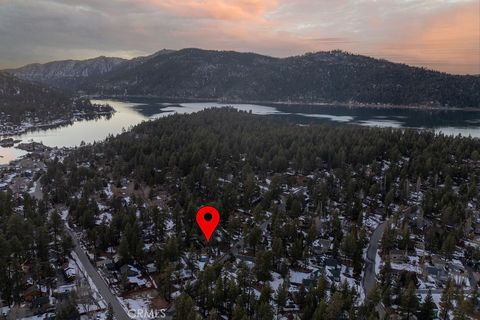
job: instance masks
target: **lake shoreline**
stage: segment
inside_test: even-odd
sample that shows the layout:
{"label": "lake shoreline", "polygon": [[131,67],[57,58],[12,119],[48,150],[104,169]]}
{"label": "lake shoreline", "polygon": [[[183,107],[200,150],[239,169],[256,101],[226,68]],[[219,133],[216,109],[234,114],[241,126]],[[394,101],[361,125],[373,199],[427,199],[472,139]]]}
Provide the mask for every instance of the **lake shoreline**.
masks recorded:
{"label": "lake shoreline", "polygon": [[66,126],[70,126],[76,122],[94,120],[103,117],[111,117],[115,112],[114,108],[110,111],[95,112],[90,114],[75,114],[72,118],[68,119],[59,119],[44,123],[24,124],[26,123],[16,124],[12,124],[8,126],[8,129],[4,129],[0,124],[0,140],[15,136],[18,136],[27,133],[31,132],[51,129],[58,128]]}
{"label": "lake shoreline", "polygon": [[470,107],[466,108],[454,107],[445,107],[433,105],[402,105],[382,104],[351,102],[339,102],[335,101],[329,102],[319,101],[315,102],[297,101],[279,101],[257,100],[227,99],[200,98],[192,97],[187,98],[171,97],[166,97],[151,95],[92,95],[87,97],[90,99],[118,99],[122,100],[135,99],[146,99],[165,100],[165,102],[177,103],[180,102],[198,102],[226,104],[257,104],[285,106],[310,106],[333,107],[343,107],[348,108],[388,110],[397,109],[405,109],[435,112],[455,111],[470,112],[480,112],[480,107]]}
{"label": "lake shoreline", "polygon": [[[10,137],[14,140],[18,139],[24,142],[41,142],[45,146],[63,148],[74,148],[81,145],[104,141],[107,137],[117,135],[144,121],[148,121],[175,114],[188,114],[201,111],[205,108],[211,108],[229,106],[245,112],[251,112],[258,115],[287,117],[291,121],[300,125],[319,124],[357,125],[367,127],[406,129],[431,130],[436,134],[444,134],[450,136],[456,136],[460,134],[464,137],[480,138],[480,112],[465,112],[461,110],[456,112],[423,111],[417,108],[404,109],[398,108],[348,108],[344,106],[334,106],[324,103],[309,107],[302,104],[294,105],[288,108],[289,103],[262,104],[235,104],[231,102],[215,102],[181,100],[176,102],[159,99],[131,98],[121,99],[117,97],[109,100],[91,100],[96,104],[109,104],[115,111],[111,117],[99,117],[94,120],[75,121],[71,123],[66,123],[62,126],[56,125],[51,128],[44,127],[32,129],[28,132]],[[15,142],[13,147],[7,148],[0,147],[0,164],[7,163],[24,155],[27,151],[18,149]],[[12,141],[8,140],[4,143],[10,146]]]}

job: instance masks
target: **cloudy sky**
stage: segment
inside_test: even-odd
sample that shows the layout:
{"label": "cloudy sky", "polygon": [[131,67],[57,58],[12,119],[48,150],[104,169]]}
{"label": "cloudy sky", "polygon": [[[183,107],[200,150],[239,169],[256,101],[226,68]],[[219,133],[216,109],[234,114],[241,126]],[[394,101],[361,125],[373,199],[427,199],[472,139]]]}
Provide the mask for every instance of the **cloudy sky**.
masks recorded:
{"label": "cloudy sky", "polygon": [[150,54],[163,48],[178,49],[189,47],[249,51],[281,57],[315,51],[338,49],[453,73],[480,74],[480,0],[474,0],[0,0],[0,68],[14,67],[29,63],[65,59],[83,59],[100,55],[130,57]]}

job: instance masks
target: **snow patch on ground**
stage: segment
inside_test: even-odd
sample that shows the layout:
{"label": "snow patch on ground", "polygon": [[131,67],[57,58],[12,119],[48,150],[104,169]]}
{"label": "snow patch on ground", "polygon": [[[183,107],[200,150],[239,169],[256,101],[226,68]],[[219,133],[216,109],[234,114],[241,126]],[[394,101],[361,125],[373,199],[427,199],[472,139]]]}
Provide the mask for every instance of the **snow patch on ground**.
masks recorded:
{"label": "snow patch on ground", "polygon": [[414,272],[418,274],[422,274],[422,271],[420,267],[408,264],[402,263],[391,263],[391,266],[393,270],[398,270]]}
{"label": "snow patch on ground", "polygon": [[378,250],[376,251],[375,262],[375,274],[378,276],[380,274],[381,264],[381,258],[378,252]]}
{"label": "snow patch on ground", "polygon": [[271,272],[271,275],[273,280],[269,282],[270,285],[273,291],[277,291],[279,287],[283,285],[284,281],[280,274],[279,274],[275,272]]}
{"label": "snow patch on ground", "polygon": [[[124,308],[128,313],[128,310],[132,310],[131,312],[135,311],[136,316],[135,319],[142,320],[150,320],[151,318],[148,314],[155,314],[155,311],[153,311],[151,305],[152,295],[148,293],[144,293],[133,297],[125,298],[119,298],[120,302]],[[146,316],[142,316],[142,314],[146,314]],[[142,312],[137,312],[142,309]]]}

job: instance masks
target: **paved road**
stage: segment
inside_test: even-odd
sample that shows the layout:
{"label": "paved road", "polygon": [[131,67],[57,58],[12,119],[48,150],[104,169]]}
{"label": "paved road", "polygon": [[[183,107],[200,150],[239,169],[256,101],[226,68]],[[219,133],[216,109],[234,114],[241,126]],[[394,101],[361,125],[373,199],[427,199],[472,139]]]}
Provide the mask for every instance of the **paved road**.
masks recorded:
{"label": "paved road", "polygon": [[74,252],[76,253],[89,277],[91,278],[98,290],[101,296],[105,299],[106,303],[111,305],[114,312],[115,318],[118,320],[129,320],[131,319],[123,308],[116,296],[112,292],[103,279],[99,274],[96,269],[91,263],[84,251],[81,247],[78,239],[75,233],[66,227],[68,234],[72,237],[74,245]]}
{"label": "paved road", "polygon": [[378,249],[379,243],[382,237],[386,226],[386,222],[381,222],[374,231],[370,239],[369,245],[367,251],[366,258],[365,273],[362,282],[365,294],[368,295],[373,288],[376,282],[375,266],[375,262],[376,254]]}
{"label": "paved road", "polygon": [[[76,253],[89,277],[93,281],[101,296],[102,296],[106,303],[111,305],[113,310],[115,319],[118,320],[131,320],[127,313],[120,303],[116,296],[112,292],[109,287],[92,264],[82,248],[76,234],[66,225],[65,228],[66,232],[70,235],[73,241],[74,247],[73,251]],[[41,176],[37,182],[35,190],[31,195],[38,200],[42,200],[43,196],[42,187],[40,182]],[[173,306],[169,311],[167,315],[164,319],[170,320],[175,310]]]}
{"label": "paved road", "polygon": [[[383,235],[387,222],[383,221],[385,222],[380,223],[374,231],[370,239],[369,245],[367,251],[365,265],[364,276],[362,280],[362,284],[366,297],[370,293],[377,281],[375,270],[375,262],[376,254],[378,249],[379,243]],[[385,312],[384,308],[382,304],[378,304],[376,307],[381,320],[385,317]]]}
{"label": "paved road", "polygon": [[[82,263],[84,268],[88,275],[92,280],[97,288],[100,294],[106,302],[106,303],[111,305],[114,312],[115,318],[118,320],[129,320],[131,319],[123,308],[116,296],[112,293],[109,287],[101,277],[96,269],[92,264],[85,253],[80,244],[76,234],[70,229],[66,226],[65,230],[71,237],[73,241],[74,245],[74,251]],[[35,190],[32,194],[33,197],[39,200],[43,199],[42,187],[39,179],[38,179]]]}

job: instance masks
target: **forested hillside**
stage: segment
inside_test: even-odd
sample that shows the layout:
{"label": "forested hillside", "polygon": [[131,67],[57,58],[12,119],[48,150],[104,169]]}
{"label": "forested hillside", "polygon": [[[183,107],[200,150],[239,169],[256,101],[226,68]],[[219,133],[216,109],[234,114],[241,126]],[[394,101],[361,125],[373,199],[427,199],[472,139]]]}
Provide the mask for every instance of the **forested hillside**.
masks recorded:
{"label": "forested hillside", "polygon": [[[471,235],[470,223],[477,204],[480,140],[446,136],[411,130],[375,129],[352,126],[335,127],[322,125],[300,126],[231,109],[211,109],[190,115],[175,115],[142,124],[103,143],[79,148],[63,161],[50,163],[42,179],[46,201],[69,207],[71,224],[87,230],[85,238],[95,256],[115,248],[120,265],[157,266],[159,281],[158,294],[169,302],[175,300],[178,319],[192,318],[198,312],[204,317],[217,312],[231,319],[253,318],[272,319],[275,310],[287,315],[289,306],[304,319],[321,319],[320,314],[327,313],[325,319],[334,320],[346,315],[354,319],[378,318],[376,306],[381,301],[389,314],[405,314],[430,315],[434,311],[430,296],[422,305],[414,292],[424,277],[409,269],[392,271],[388,253],[400,250],[414,256],[419,241],[425,256],[457,257],[466,263],[479,257],[480,251],[462,244]],[[396,228],[386,228],[380,253],[387,259],[371,294],[364,298],[358,293],[366,263],[362,255],[373,219],[390,219]],[[196,208],[206,204],[214,204],[221,213],[221,226],[214,239],[206,248],[194,222]],[[441,295],[450,304],[442,304],[441,311],[447,313],[454,309],[461,315],[473,314],[476,302],[461,293],[455,297],[452,292],[463,288],[450,283]],[[298,282],[294,275],[302,272],[338,270],[340,264],[351,282],[321,273],[309,284]],[[312,251],[318,238],[330,243],[333,249],[320,254]],[[197,260],[213,257],[205,267],[197,267]],[[271,286],[283,278],[285,283],[274,291]],[[128,283],[119,282],[123,290],[129,290]],[[171,274],[193,274],[185,278]],[[241,259],[249,259],[250,269]],[[174,288],[181,288],[173,299]],[[256,300],[254,292],[262,297]]]}
{"label": "forested hillside", "polygon": [[69,121],[76,115],[80,117],[89,117],[99,113],[112,113],[112,108],[92,105],[88,100],[80,99],[56,89],[53,89],[43,85],[24,80],[21,80],[7,73],[0,72],[0,133],[11,131],[12,133],[24,129],[18,126],[23,123],[26,127],[34,127],[37,125],[45,125],[57,121]]}
{"label": "forested hillside", "polygon": [[[91,152],[100,151],[105,155],[98,160],[110,164],[115,178],[132,175],[136,180],[152,185],[167,178],[189,177],[188,182],[200,181],[213,183],[205,185],[205,194],[220,195],[209,188],[216,188],[217,183],[205,177],[204,166],[217,168],[219,174],[234,174],[246,166],[257,172],[279,173],[284,172],[290,167],[295,170],[306,173],[320,168],[338,169],[346,171],[372,165],[373,170],[379,169],[373,163],[378,160],[399,161],[402,157],[409,160],[409,165],[403,168],[402,175],[414,178],[430,179],[434,176],[441,177],[452,175],[460,179],[467,179],[471,173],[467,159],[474,158],[478,161],[480,146],[478,139],[445,136],[413,130],[380,129],[351,126],[338,127],[325,125],[315,125],[304,127],[249,114],[231,109],[211,109],[187,116],[171,116],[164,119],[143,123],[132,130],[117,137],[108,139],[105,143],[91,148],[85,148],[75,155],[86,161],[91,158]],[[392,173],[399,174],[399,168],[391,167]]]}
{"label": "forested hillside", "polygon": [[[167,183],[183,208],[189,205],[211,202],[217,203],[227,216],[237,208],[252,203],[250,198],[242,200],[239,196],[245,191],[247,172],[262,176],[281,174],[291,170],[304,174],[325,170],[332,170],[340,180],[332,184],[329,192],[334,199],[346,201],[345,197],[355,199],[361,194],[374,196],[381,191],[383,199],[390,190],[394,199],[402,197],[402,189],[407,181],[414,183],[419,179],[432,187],[447,179],[465,182],[476,178],[479,172],[478,166],[480,143],[477,139],[443,136],[411,130],[374,129],[352,126],[346,127],[316,126],[300,127],[232,110],[217,110],[213,109],[191,115],[180,115],[141,124],[131,131],[97,145],[80,149],[65,164],[76,166],[82,163],[87,163],[96,168],[101,167],[103,173],[111,177],[118,185],[123,177],[130,177],[139,185],[143,184],[153,187]],[[80,172],[72,168],[72,175],[66,185],[56,181],[50,194],[58,201],[66,201],[68,192],[75,194],[81,185]],[[432,200],[443,195],[443,191],[436,193],[427,193],[428,212],[435,213],[443,212],[443,208],[465,200],[454,197],[447,201],[438,202]],[[449,230],[447,226],[462,223],[466,213],[462,210],[442,215],[444,226],[438,226],[439,235]],[[94,180],[88,182],[90,193],[96,188],[102,188],[101,176],[96,175]],[[217,178],[226,176],[236,177],[229,184],[221,187]],[[264,199],[263,205],[267,208],[278,194],[272,193]],[[385,172],[378,164],[385,161],[392,164]],[[379,186],[377,176],[385,175],[385,186]],[[351,219],[358,219],[356,210]],[[356,172],[357,176],[353,178],[351,172]],[[438,246],[436,242],[427,245]],[[346,193],[346,188],[354,188]]]}
{"label": "forested hillside", "polygon": [[480,107],[480,77],[452,75],[339,51],[311,53],[287,58],[276,58],[250,53],[242,53],[230,51],[210,51],[198,49],[185,49],[177,51],[162,50],[153,55],[122,62],[113,60],[99,72],[83,72],[80,77],[71,75],[70,64],[66,62],[30,66],[10,71],[17,75],[72,89],[85,91],[91,94],[118,95],[153,95],[166,98],[228,100],[233,101],[299,102],[304,103],[323,102],[351,104],[381,104],[452,107]]}
{"label": "forested hillside", "polygon": [[133,68],[129,68],[127,63],[101,77],[99,81],[90,82],[93,86],[88,88],[89,92],[108,94],[148,95],[151,94],[164,97],[225,99],[230,100],[312,102],[329,101],[360,103],[407,105],[434,105],[462,107],[480,107],[480,77],[466,76],[455,76],[342,52],[338,51],[313,53],[284,59],[275,58],[249,53],[218,51],[207,51],[196,49],[185,49],[166,54],[158,55]]}
{"label": "forested hillside", "polygon": [[[22,265],[31,262],[35,277],[30,278],[30,285],[40,283],[44,284],[49,282],[55,274],[55,267],[65,261],[73,246],[72,241],[62,230],[63,223],[57,212],[49,216],[43,202],[39,204],[27,194],[15,198],[11,192],[0,192],[0,294],[5,305],[22,302],[22,293],[25,288],[24,275]],[[21,214],[18,212],[21,207]]]}

